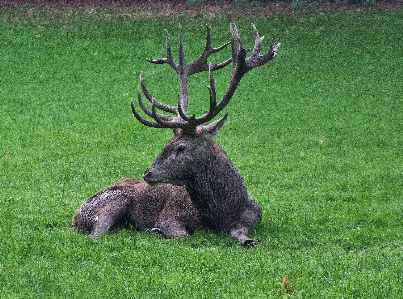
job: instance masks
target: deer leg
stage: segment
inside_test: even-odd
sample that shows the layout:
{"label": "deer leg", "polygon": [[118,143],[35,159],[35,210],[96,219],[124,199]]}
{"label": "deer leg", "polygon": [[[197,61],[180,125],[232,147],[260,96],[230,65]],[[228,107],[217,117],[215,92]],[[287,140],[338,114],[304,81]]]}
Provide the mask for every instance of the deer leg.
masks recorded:
{"label": "deer leg", "polygon": [[179,237],[186,238],[190,237],[188,229],[192,231],[200,227],[200,222],[199,215],[197,211],[194,207],[190,199],[187,194],[179,194],[167,202],[167,203],[163,210],[160,214],[154,226],[153,230],[160,230],[164,234],[166,238],[170,238]]}
{"label": "deer leg", "polygon": [[254,239],[252,239],[247,236],[248,230],[248,228],[244,226],[243,227],[239,225],[239,226],[236,227],[231,229],[229,234],[233,237],[237,239],[240,245],[247,246],[253,246],[258,242]]}
{"label": "deer leg", "polygon": [[124,200],[116,202],[109,204],[99,211],[98,215],[95,218],[95,222],[92,231],[90,235],[91,238],[96,239],[100,237],[102,233],[113,230],[113,229],[118,227],[123,224],[123,220],[127,213],[127,206]]}
{"label": "deer leg", "polygon": [[174,218],[170,218],[172,219],[158,219],[155,225],[155,227],[150,231],[157,232],[161,232],[166,238],[170,238],[179,237],[186,238],[190,237],[190,236],[186,228],[186,225],[182,222]]}
{"label": "deer leg", "polygon": [[95,221],[90,237],[94,239],[98,239],[101,235],[101,234],[110,230],[113,226],[114,222],[112,218],[101,216],[102,217],[96,216]]}
{"label": "deer leg", "polygon": [[238,240],[240,245],[247,246],[253,246],[258,242],[254,239],[252,239],[247,236],[249,228],[262,219],[262,210],[260,206],[255,201],[250,199],[249,204],[242,213],[240,219],[234,223],[233,227],[230,231],[230,235]]}

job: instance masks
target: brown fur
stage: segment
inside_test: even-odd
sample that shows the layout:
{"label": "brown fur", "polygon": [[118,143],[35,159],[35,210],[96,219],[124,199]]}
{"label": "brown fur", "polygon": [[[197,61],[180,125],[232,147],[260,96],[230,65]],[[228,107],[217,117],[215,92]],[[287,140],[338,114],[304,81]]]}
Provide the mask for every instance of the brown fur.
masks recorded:
{"label": "brown fur", "polygon": [[74,215],[72,221],[73,228],[79,231],[85,231],[90,232],[92,238],[99,238],[102,233],[127,225],[133,225],[137,230],[151,229],[163,233],[167,238],[178,237],[188,237],[190,232],[200,227],[200,221],[198,212],[194,207],[185,188],[168,184],[162,184],[154,187],[147,184],[144,180],[125,177],[106,188],[98,192],[86,200],[79,208]]}

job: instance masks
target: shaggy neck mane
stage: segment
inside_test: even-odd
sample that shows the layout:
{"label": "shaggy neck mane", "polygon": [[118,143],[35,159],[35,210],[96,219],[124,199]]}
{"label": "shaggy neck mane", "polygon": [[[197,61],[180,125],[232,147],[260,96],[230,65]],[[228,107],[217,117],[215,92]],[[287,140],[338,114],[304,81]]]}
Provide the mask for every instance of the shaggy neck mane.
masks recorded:
{"label": "shaggy neck mane", "polygon": [[186,187],[194,204],[200,212],[205,221],[209,222],[212,229],[216,228],[221,230],[230,225],[231,220],[237,217],[243,211],[240,208],[248,199],[247,191],[241,176],[223,150],[213,141],[208,144],[208,149],[204,151],[205,155],[199,156],[195,162],[194,166],[193,177],[186,183]]}

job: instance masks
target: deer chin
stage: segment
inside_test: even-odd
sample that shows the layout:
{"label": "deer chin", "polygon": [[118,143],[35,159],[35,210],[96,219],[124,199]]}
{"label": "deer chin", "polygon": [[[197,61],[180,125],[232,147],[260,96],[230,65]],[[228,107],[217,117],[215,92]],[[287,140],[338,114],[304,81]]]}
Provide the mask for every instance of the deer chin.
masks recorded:
{"label": "deer chin", "polygon": [[171,183],[170,181],[162,179],[160,179],[153,177],[147,173],[146,172],[143,176],[144,181],[148,184],[152,186],[155,186],[161,184],[167,183]]}
{"label": "deer chin", "polygon": [[185,184],[185,182],[177,181],[172,181],[164,180],[160,181],[148,180],[144,179],[146,183],[150,185],[151,186],[156,186],[162,184],[169,184],[177,186],[184,186]]}
{"label": "deer chin", "polygon": [[164,179],[160,180],[153,178],[152,178],[148,176],[143,176],[144,181],[151,186],[154,186],[162,184],[169,184],[177,186],[182,186],[186,184],[186,182],[184,181],[180,181],[174,180],[176,181],[166,180]]}
{"label": "deer chin", "polygon": [[154,186],[164,183],[163,181],[155,180],[151,178],[147,178],[146,176],[143,176],[144,181],[151,186]]}

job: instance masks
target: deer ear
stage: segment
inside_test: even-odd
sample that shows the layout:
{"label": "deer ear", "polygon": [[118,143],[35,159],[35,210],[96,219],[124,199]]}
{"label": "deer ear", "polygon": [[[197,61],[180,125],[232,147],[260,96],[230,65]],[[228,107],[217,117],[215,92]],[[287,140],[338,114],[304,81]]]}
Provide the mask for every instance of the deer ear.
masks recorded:
{"label": "deer ear", "polygon": [[210,124],[204,125],[205,126],[200,126],[197,130],[197,134],[200,136],[202,136],[207,139],[212,139],[218,134],[220,130],[227,118],[228,114],[227,112],[224,117]]}
{"label": "deer ear", "polygon": [[181,133],[181,129],[177,128],[175,128],[173,129],[174,137],[175,137],[179,136]]}

